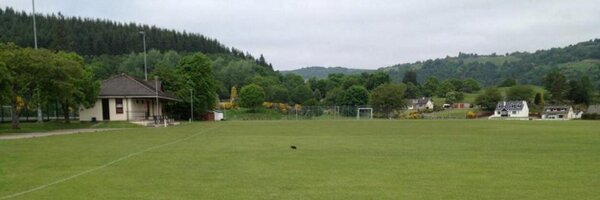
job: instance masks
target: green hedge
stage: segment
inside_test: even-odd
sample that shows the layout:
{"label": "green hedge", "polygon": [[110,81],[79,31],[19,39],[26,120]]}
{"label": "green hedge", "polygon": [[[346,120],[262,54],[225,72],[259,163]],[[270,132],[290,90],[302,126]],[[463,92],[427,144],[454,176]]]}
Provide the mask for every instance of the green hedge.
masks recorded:
{"label": "green hedge", "polygon": [[584,114],[582,115],[582,119],[589,120],[600,120],[600,114],[594,113],[590,113],[588,114]]}

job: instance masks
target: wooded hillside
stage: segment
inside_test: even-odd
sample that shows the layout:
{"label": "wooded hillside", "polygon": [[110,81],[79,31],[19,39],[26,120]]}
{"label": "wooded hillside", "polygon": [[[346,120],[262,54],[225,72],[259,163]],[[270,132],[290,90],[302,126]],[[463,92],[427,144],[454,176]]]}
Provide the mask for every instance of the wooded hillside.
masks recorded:
{"label": "wooded hillside", "polygon": [[[198,34],[165,29],[147,25],[132,23],[125,23],[102,19],[95,19],[76,17],[66,17],[60,13],[47,15],[36,14],[38,46],[43,48],[73,52],[86,56],[111,55],[120,55],[143,51],[142,36],[139,31],[144,31],[146,35],[147,48],[163,51],[173,50],[179,52],[201,52],[205,54],[229,54],[242,58],[255,59],[250,54],[234,48],[229,48],[215,39]],[[34,47],[31,15],[23,11],[16,11],[11,8],[0,9],[0,42],[11,42],[23,47]],[[260,58],[256,61],[262,61],[262,65],[268,66],[265,60]]]}
{"label": "wooded hillside", "polygon": [[517,80],[518,83],[525,84],[541,85],[542,81],[542,75],[547,73],[555,69],[559,69],[563,73],[570,79],[576,79],[584,75],[588,75],[592,79],[596,86],[600,86],[600,38],[565,47],[546,50],[540,50],[531,53],[525,52],[518,52],[502,55],[482,55],[461,53],[456,57],[449,57],[437,59],[432,59],[420,62],[396,65],[379,69],[380,70],[389,73],[393,81],[397,82],[401,81],[406,71],[412,70],[417,71],[419,82],[424,82],[428,77],[433,76],[441,80],[455,78],[461,79],[466,78],[474,78],[484,85],[497,85],[502,81],[509,78]]}

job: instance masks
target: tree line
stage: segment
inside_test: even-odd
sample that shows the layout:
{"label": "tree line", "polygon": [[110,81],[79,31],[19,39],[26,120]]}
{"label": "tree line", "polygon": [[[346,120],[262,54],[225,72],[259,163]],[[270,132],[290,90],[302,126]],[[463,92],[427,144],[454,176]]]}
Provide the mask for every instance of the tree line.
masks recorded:
{"label": "tree line", "polygon": [[[280,103],[291,105],[299,104],[305,106],[372,106],[375,110],[400,111],[406,109],[408,99],[414,99],[422,97],[431,97],[438,96],[446,99],[446,103],[454,103],[464,100],[464,93],[478,92],[481,88],[479,83],[473,79],[451,79],[440,81],[434,77],[429,77],[425,84],[418,84],[416,72],[406,73],[401,83],[393,83],[389,75],[381,71],[373,73],[363,73],[355,75],[330,74],[324,79],[311,78],[305,81],[301,76],[293,74],[279,75],[268,77],[255,77],[247,80],[243,86],[236,102],[241,106],[255,110],[261,107],[263,102]],[[237,89],[234,85],[230,97],[237,98]],[[354,115],[354,111],[350,111],[345,114]]]}
{"label": "tree line", "polygon": [[474,78],[484,86],[492,86],[497,85],[507,79],[513,79],[523,84],[543,85],[543,81],[540,75],[546,74],[553,71],[558,70],[564,74],[568,79],[577,79],[587,74],[592,81],[595,88],[600,88],[600,39],[595,39],[566,47],[544,50],[540,50],[533,52],[515,52],[502,55],[493,54],[489,55],[482,55],[461,53],[456,57],[449,57],[396,65],[380,69],[382,71],[389,73],[393,81],[397,82],[401,81],[405,73],[409,71],[416,71],[420,78],[418,82],[425,82],[427,78],[432,76],[441,79],[462,79],[471,77]]}
{"label": "tree line", "polygon": [[69,122],[69,113],[73,110],[77,110],[81,107],[91,107],[96,101],[97,95],[100,86],[99,81],[93,79],[93,74],[89,68],[86,68],[82,57],[74,53],[69,53],[61,51],[54,51],[42,49],[23,48],[13,44],[6,44],[0,43],[0,104],[9,104],[11,108],[12,122],[12,129],[19,129],[19,118],[22,111],[26,109],[34,109],[49,102],[59,102],[65,120]]}
{"label": "tree line", "polygon": [[[119,55],[126,55],[133,52],[143,52],[141,31],[145,32],[147,47],[161,51],[167,51],[171,50],[182,53],[187,52],[191,53],[200,52],[207,54],[226,54],[244,59],[252,59],[260,65],[272,69],[272,65],[266,61],[262,55],[257,58],[236,48],[228,48],[215,39],[199,34],[176,31],[142,24],[117,22],[109,20],[74,17],[65,17],[61,13],[53,14],[48,15],[36,14],[38,46],[50,49],[77,53],[86,56]],[[8,7],[0,10],[0,42],[11,42],[23,47],[33,47],[32,15]]]}

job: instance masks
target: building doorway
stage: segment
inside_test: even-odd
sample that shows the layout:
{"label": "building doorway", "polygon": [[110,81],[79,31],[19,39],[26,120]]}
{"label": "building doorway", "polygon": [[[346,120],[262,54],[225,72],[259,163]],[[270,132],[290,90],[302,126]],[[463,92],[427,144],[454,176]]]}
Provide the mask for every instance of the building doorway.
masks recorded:
{"label": "building doorway", "polygon": [[102,99],[102,112],[103,120],[110,120],[110,114],[109,103],[109,99]]}

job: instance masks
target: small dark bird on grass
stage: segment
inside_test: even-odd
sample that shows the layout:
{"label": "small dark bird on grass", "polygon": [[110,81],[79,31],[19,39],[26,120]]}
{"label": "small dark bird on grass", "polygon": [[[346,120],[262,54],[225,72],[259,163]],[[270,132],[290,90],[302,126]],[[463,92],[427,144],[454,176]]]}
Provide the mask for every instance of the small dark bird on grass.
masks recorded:
{"label": "small dark bird on grass", "polygon": [[297,150],[297,147],[293,145],[291,146],[290,147],[290,148],[295,150],[296,148]]}

